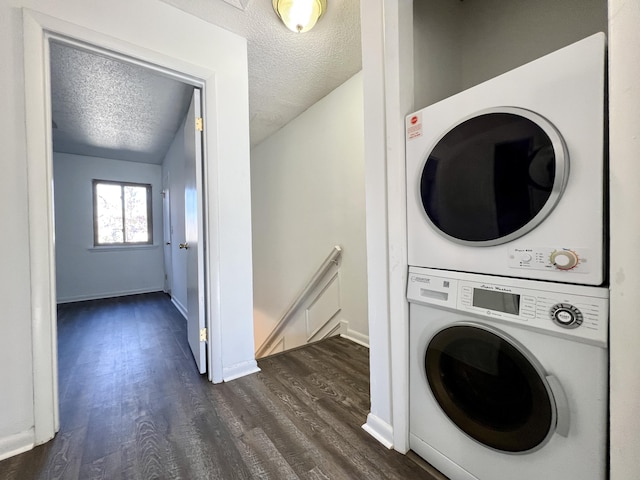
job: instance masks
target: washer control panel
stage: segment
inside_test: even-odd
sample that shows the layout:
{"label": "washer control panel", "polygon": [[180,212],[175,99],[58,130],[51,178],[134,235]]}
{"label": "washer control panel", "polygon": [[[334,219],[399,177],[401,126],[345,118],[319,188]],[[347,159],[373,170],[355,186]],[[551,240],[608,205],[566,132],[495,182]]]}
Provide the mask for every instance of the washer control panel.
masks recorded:
{"label": "washer control panel", "polygon": [[[408,291],[408,302],[419,303],[454,310],[462,311],[487,320],[519,324],[527,328],[542,330],[552,335],[569,336],[591,344],[606,346],[608,335],[608,290],[604,288],[515,279],[511,279],[411,267],[409,274]],[[436,275],[416,273],[418,271],[436,272]],[[439,277],[448,274],[456,277]]]}
{"label": "washer control panel", "polygon": [[589,273],[589,249],[579,248],[547,247],[535,247],[533,248],[510,248],[508,252],[508,264],[510,268],[564,272],[569,271],[577,273]]}
{"label": "washer control panel", "polygon": [[551,317],[554,322],[561,327],[571,329],[579,327],[583,322],[583,316],[581,311],[576,307],[567,303],[558,303],[551,308]]}

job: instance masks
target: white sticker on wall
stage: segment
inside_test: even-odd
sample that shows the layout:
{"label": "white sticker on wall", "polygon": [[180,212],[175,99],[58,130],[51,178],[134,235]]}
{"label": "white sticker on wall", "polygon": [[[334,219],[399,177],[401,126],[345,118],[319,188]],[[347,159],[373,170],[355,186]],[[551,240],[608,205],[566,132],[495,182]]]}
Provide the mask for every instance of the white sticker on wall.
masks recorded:
{"label": "white sticker on wall", "polygon": [[417,113],[407,117],[406,122],[406,132],[407,140],[415,139],[422,135],[422,117],[421,113]]}

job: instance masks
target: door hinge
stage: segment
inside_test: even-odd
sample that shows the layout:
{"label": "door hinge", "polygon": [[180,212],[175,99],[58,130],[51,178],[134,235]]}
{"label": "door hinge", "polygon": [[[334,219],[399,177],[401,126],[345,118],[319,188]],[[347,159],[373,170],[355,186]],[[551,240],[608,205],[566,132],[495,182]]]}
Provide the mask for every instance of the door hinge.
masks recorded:
{"label": "door hinge", "polygon": [[201,329],[200,330],[200,341],[202,342],[206,342],[207,340],[207,328],[203,328]]}
{"label": "door hinge", "polygon": [[197,117],[196,120],[195,126],[196,124],[196,130],[201,131],[203,131],[203,118],[201,117]]}

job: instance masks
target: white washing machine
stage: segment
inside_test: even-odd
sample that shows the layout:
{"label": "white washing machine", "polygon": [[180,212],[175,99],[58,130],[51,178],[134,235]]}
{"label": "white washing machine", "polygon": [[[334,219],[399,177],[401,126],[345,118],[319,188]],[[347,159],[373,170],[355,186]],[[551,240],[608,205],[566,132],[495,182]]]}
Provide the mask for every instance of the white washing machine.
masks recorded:
{"label": "white washing machine", "polygon": [[607,412],[607,375],[608,290],[603,288],[511,279],[410,267],[408,290],[410,309],[410,448],[452,480],[601,480],[606,478]]}
{"label": "white washing machine", "polygon": [[600,285],[605,281],[604,147],[605,36],[599,33],[409,115],[406,123],[408,253],[409,265],[589,285]]}

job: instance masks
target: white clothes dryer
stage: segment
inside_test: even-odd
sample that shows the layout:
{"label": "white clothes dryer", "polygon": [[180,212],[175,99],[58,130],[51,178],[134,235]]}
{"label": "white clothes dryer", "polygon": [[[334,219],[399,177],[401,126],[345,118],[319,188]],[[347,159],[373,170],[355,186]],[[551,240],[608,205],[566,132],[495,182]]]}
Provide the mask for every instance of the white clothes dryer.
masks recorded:
{"label": "white clothes dryer", "polygon": [[408,252],[409,265],[459,271],[599,286],[604,282],[605,262],[604,192],[605,178],[604,145],[605,35],[599,33],[409,115],[406,125]]}
{"label": "white clothes dryer", "polygon": [[606,479],[608,290],[603,288],[504,278],[410,267],[408,290],[410,306],[410,448],[453,480],[599,480]]}

